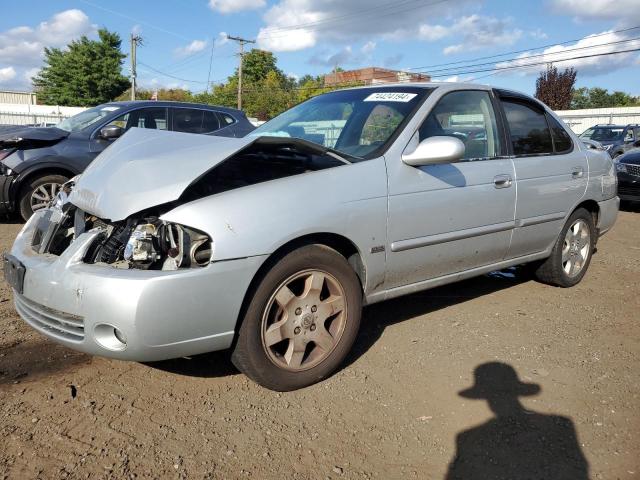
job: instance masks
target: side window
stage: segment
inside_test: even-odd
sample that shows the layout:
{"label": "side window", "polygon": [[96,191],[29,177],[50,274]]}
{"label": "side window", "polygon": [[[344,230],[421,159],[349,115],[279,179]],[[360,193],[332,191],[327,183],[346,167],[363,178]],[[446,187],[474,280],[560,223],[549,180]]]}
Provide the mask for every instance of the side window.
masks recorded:
{"label": "side window", "polygon": [[433,136],[451,136],[461,139],[465,145],[465,152],[464,159],[470,159],[491,158],[499,155],[499,138],[495,114],[489,93],[485,91],[471,91],[458,91],[447,94],[435,105],[419,129],[419,137],[420,141]]}
{"label": "side window", "polygon": [[220,120],[221,129],[222,128],[232,124],[236,121],[231,115],[225,113],[219,112],[218,113]]}
{"label": "side window", "polygon": [[548,154],[553,153],[553,146],[551,134],[549,127],[547,123],[545,113],[541,110],[520,102],[503,99],[502,102],[505,112],[510,133],[513,148],[513,152],[516,156],[521,155],[525,155]]}
{"label": "side window", "polygon": [[553,140],[554,148],[555,153],[566,153],[570,152],[573,148],[573,143],[571,138],[564,127],[559,123],[556,119],[549,115],[547,115],[548,124],[551,126],[551,131]]}
{"label": "side window", "polygon": [[206,110],[182,108],[175,108],[173,118],[173,130],[180,132],[202,134],[214,132],[220,128],[218,117],[214,112]]}
{"label": "side window", "polygon": [[634,133],[632,128],[628,128],[625,135],[624,140],[626,142],[632,142],[634,139]]}
{"label": "side window", "polygon": [[154,129],[167,130],[167,109],[160,107],[150,107],[131,111],[117,118],[109,123],[109,125],[117,125],[125,129],[133,127]]}

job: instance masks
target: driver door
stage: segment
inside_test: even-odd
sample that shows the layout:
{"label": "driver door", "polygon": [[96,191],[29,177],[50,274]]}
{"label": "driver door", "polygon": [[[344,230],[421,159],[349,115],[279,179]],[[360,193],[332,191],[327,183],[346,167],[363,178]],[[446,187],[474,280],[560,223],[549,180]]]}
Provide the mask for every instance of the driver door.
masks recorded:
{"label": "driver door", "polygon": [[400,158],[386,158],[389,173],[388,266],[385,284],[387,288],[399,287],[445,276],[496,263],[504,259],[508,249],[514,223],[516,193],[514,166],[511,158],[505,157],[501,122],[494,107],[495,101],[491,92],[483,90],[465,90],[446,93],[439,99],[414,136],[414,143],[433,136],[455,136],[465,143],[465,156],[460,162],[415,167],[404,164]]}

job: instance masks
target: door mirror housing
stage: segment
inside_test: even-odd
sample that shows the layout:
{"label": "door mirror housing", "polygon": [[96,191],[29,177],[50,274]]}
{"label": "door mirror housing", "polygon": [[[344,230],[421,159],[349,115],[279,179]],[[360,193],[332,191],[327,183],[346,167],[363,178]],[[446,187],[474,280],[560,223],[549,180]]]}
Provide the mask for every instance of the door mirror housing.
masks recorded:
{"label": "door mirror housing", "polygon": [[125,131],[122,127],[115,125],[107,125],[100,130],[100,138],[107,140],[114,140],[118,138],[123,135]]}
{"label": "door mirror housing", "polygon": [[421,141],[411,153],[403,153],[402,160],[405,164],[412,166],[422,166],[432,164],[437,164],[457,162],[463,158],[465,153],[465,145],[461,140],[455,137],[447,136],[433,136]]}

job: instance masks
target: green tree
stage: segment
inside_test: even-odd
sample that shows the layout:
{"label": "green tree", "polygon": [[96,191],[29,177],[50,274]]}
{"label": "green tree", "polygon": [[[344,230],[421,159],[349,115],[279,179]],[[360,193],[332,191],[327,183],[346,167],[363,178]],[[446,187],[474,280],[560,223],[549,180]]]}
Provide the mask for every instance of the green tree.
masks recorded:
{"label": "green tree", "polygon": [[591,88],[581,87],[573,91],[571,106],[572,109],[584,109],[599,108],[633,106],[640,105],[640,97],[635,97],[622,91],[616,91],[609,93],[607,89],[596,87]]}
{"label": "green tree", "polygon": [[[157,100],[188,102],[193,101],[194,96],[191,91],[179,88],[170,89],[164,88],[157,89]],[[139,100],[151,100],[156,90],[146,89],[136,89],[136,98]],[[129,88],[115,99],[118,101],[125,101],[130,100],[130,90]]]}
{"label": "green tree", "polygon": [[573,88],[575,84],[577,72],[572,68],[565,69],[562,73],[558,71],[557,67],[550,64],[545,72],[541,72],[536,82],[536,90],[535,97],[547,105],[554,110],[565,110],[570,108],[572,97]]}
{"label": "green tree", "polygon": [[40,102],[47,104],[53,104],[69,106],[91,106],[113,100],[127,89],[129,82],[122,74],[122,61],[126,56],[120,51],[121,41],[119,35],[102,28],[98,33],[99,40],[90,40],[85,36],[69,44],[66,49],[45,48],[45,65],[32,80]]}

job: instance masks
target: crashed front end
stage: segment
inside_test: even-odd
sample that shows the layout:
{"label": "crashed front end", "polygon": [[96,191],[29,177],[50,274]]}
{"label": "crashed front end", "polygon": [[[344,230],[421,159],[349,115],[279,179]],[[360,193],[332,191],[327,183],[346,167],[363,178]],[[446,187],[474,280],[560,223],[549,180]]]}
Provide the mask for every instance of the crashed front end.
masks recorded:
{"label": "crashed front end", "polygon": [[231,345],[235,324],[245,291],[263,259],[259,257],[214,262],[214,242],[209,235],[184,225],[168,222],[153,214],[137,216],[114,222],[98,218],[59,198],[58,204],[35,213],[17,237],[10,254],[5,254],[5,278],[12,285],[16,310],[29,325],[56,342],[89,354],[136,361],[154,361],[225,349]]}
{"label": "crashed front end", "polygon": [[[203,231],[217,229],[205,218],[215,210],[216,202],[228,191],[278,179],[343,165],[345,161],[319,147],[294,139],[237,139],[139,129],[133,128],[98,156],[77,180],[66,183],[53,206],[35,213],[21,231],[5,261],[5,277],[13,287],[16,309],[26,322],[55,341],[91,354],[138,361],[169,359],[228,348],[231,344],[242,303],[251,281],[270,252],[247,250],[244,255],[216,255],[216,235],[223,236],[225,232]],[[227,236],[225,246],[234,241]]]}

